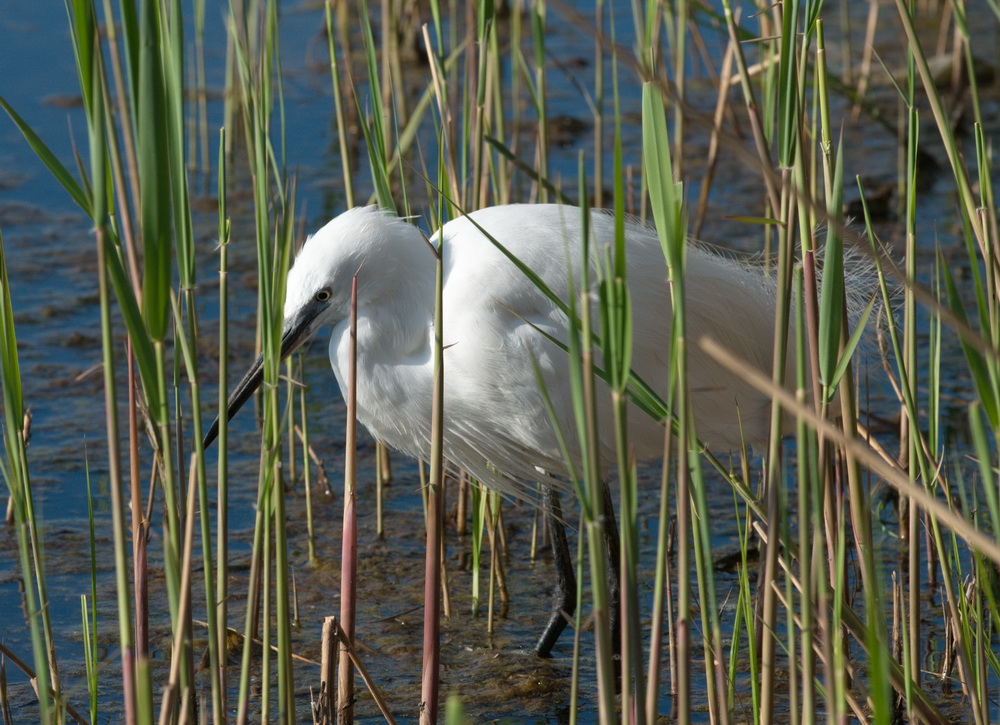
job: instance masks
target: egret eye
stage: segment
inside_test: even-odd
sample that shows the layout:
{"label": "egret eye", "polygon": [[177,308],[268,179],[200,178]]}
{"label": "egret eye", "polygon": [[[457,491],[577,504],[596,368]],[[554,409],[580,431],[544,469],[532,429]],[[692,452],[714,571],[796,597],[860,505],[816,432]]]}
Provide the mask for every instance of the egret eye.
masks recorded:
{"label": "egret eye", "polygon": [[326,302],[331,298],[332,294],[329,289],[324,288],[317,292],[315,297],[316,301],[321,302]]}

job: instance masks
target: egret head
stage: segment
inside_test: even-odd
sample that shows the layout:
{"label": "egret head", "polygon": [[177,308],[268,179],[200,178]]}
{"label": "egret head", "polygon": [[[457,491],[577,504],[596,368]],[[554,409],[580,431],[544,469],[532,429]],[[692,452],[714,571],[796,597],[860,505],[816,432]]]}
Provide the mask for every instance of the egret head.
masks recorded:
{"label": "egret head", "polygon": [[[384,292],[391,294],[392,267],[405,264],[400,244],[413,243],[414,227],[398,217],[373,205],[348,210],[332,220],[306,241],[288,274],[280,352],[282,360],[303,344],[320,328],[327,325],[336,326],[350,315],[352,279],[364,264],[369,263],[382,271],[377,275],[364,275],[365,296],[372,300]],[[227,415],[230,420],[259,387],[263,379],[263,356],[259,356],[229,398]],[[216,419],[205,436],[205,447],[217,436],[218,423]],[[379,283],[387,289],[381,291]]]}

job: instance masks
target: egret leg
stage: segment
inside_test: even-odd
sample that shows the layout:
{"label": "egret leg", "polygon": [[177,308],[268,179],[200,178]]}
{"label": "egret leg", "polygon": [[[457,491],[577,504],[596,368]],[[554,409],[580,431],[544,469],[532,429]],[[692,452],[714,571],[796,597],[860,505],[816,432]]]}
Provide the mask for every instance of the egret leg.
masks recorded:
{"label": "egret leg", "polygon": [[620,595],[621,579],[620,556],[620,538],[615,511],[610,488],[606,481],[602,483],[604,502],[604,535],[606,552],[609,564],[608,590],[609,596],[609,621],[613,656],[620,657],[621,647],[621,608]]}
{"label": "egret leg", "polygon": [[545,509],[557,580],[557,585],[554,602],[554,609],[544,630],[535,647],[536,653],[541,657],[548,657],[557,640],[576,610],[576,576],[563,521],[559,492],[552,487],[546,488],[543,498],[543,504]]}

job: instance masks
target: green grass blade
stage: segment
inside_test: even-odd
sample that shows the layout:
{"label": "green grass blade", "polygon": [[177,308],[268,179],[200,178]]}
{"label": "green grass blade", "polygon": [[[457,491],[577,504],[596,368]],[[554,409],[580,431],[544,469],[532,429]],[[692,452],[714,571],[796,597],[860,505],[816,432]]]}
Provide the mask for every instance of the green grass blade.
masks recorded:
{"label": "green grass blade", "polygon": [[874,294],[863,311],[856,326],[842,352],[837,365],[832,374],[830,387],[835,388],[848,369],[852,361],[854,353],[857,349],[867,330],[867,323],[878,299]]}
{"label": "green grass blade", "polygon": [[[984,412],[989,420],[991,428],[996,431],[1000,425],[1000,406],[995,395],[990,374],[984,358],[978,349],[960,336],[961,345],[971,375],[976,387]],[[940,263],[951,312],[962,322],[967,324],[967,319],[962,298],[946,261],[942,258]]]}
{"label": "green grass blade", "polygon": [[141,5],[138,101],[137,127],[144,131],[137,136],[139,173],[141,180],[141,215],[144,265],[142,307],[151,338],[155,341],[163,340],[168,333],[170,291],[172,264],[172,242],[168,146],[165,141],[169,137],[168,110],[164,89],[164,75],[159,45],[160,36],[158,3],[153,0],[144,0]]}
{"label": "green grass blade", "polygon": [[73,200],[83,211],[89,215],[91,211],[90,199],[81,186],[41,139],[4,98],[0,95],[0,105],[15,124],[39,159],[48,169],[60,184],[70,195]]}

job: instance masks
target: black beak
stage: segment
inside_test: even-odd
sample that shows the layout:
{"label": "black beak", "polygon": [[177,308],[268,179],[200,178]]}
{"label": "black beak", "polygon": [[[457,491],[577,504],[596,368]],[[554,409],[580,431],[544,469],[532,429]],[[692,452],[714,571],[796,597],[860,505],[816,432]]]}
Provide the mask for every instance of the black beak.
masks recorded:
{"label": "black beak", "polygon": [[[280,347],[280,359],[283,360],[306,341],[312,334],[312,323],[324,307],[318,306],[303,310],[291,320],[286,322],[282,335]],[[262,384],[264,359],[260,355],[245,374],[229,398],[227,406],[227,421],[232,419],[235,415]],[[203,445],[206,450],[218,436],[219,418],[216,418],[205,435]]]}

